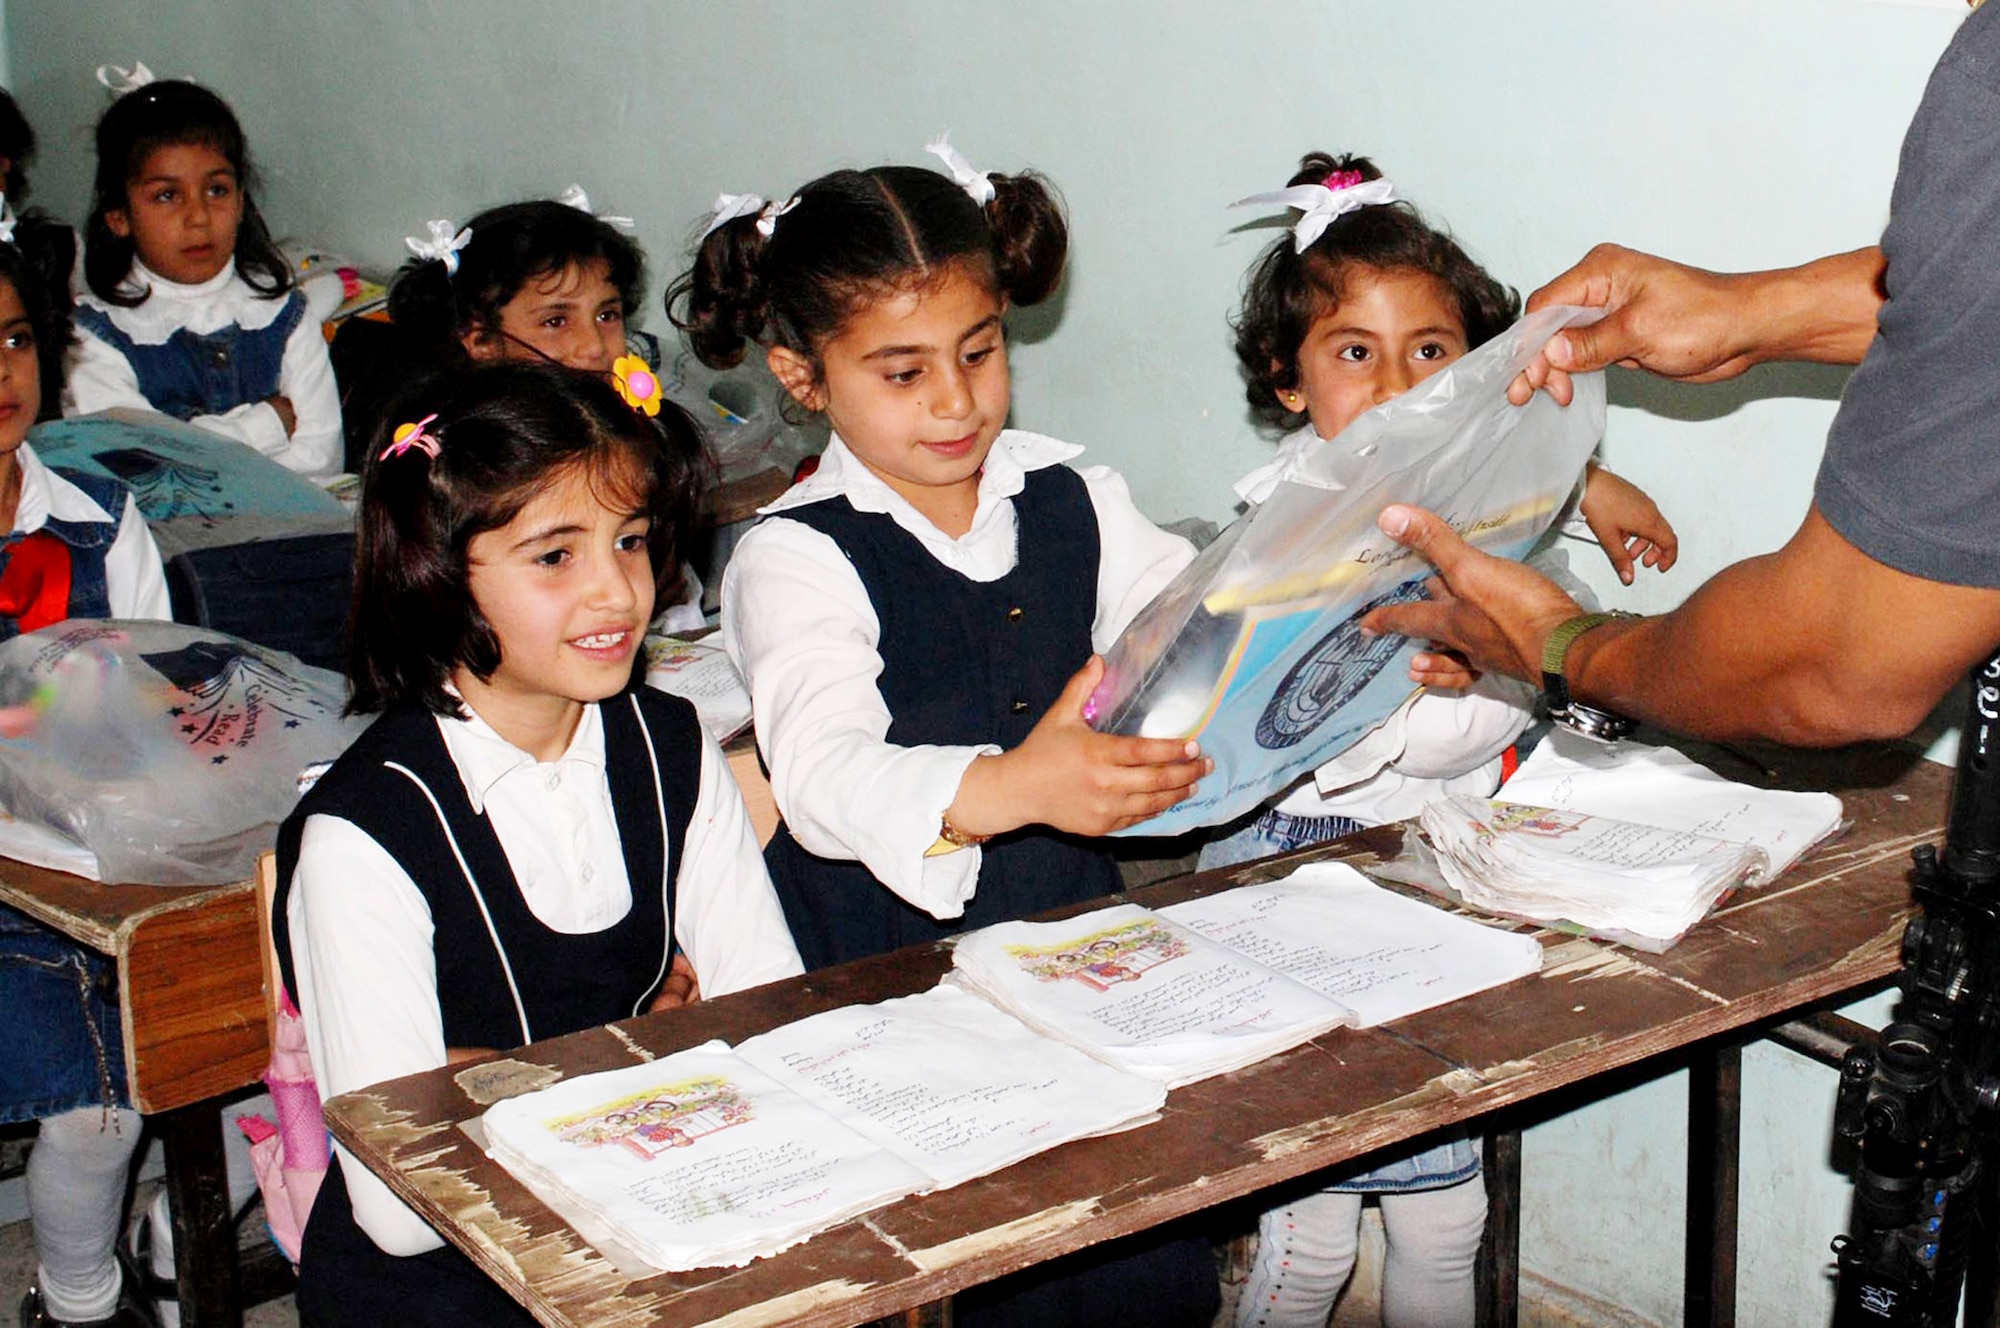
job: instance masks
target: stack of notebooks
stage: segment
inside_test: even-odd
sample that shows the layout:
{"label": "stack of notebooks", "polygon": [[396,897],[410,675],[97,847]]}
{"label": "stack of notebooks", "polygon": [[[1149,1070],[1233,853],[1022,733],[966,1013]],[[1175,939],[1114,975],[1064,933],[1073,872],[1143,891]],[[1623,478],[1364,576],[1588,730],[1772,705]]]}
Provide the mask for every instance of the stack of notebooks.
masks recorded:
{"label": "stack of notebooks", "polygon": [[1657,953],[1668,949],[1735,887],[1776,877],[1841,824],[1842,805],[1832,794],[1764,790],[1728,781],[1671,749],[1628,744],[1603,745],[1559,730],[1543,743],[1501,791],[1501,800],[1451,796],[1427,807],[1420,818],[1446,882],[1466,903],[1483,910],[1573,929]]}
{"label": "stack of notebooks", "polygon": [[481,1125],[489,1153],[628,1274],[743,1264],[894,1199],[958,1184],[1074,1139],[1131,1128],[1154,1119],[1169,1087],[1244,1066],[1343,1024],[1365,1026],[1425,1009],[1539,970],[1538,943],[1385,891],[1345,866],[1319,863],[1273,885],[1245,887],[1156,912],[1124,905],[1057,923],[1009,923],[961,938],[952,978],[924,994],[819,1014],[729,1047],[717,1042],[627,1069],[581,1077],[493,1106]]}

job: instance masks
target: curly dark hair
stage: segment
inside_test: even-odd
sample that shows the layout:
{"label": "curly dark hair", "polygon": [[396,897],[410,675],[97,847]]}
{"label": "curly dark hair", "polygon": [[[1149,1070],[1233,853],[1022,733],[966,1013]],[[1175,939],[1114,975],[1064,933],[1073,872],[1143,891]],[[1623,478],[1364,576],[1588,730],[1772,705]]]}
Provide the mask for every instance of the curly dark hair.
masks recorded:
{"label": "curly dark hair", "polygon": [[864,303],[937,279],[963,264],[1015,306],[1032,306],[1052,294],[1061,280],[1069,237],[1060,199],[1047,181],[1032,173],[990,176],[996,196],[983,208],[949,177],[931,169],[894,165],[832,172],[798,189],[795,207],[778,220],[768,238],[758,230],[756,215],[741,216],[715,229],[701,241],[692,268],[675,281],[666,296],[668,314],[703,363],[722,369],[740,362],[749,343],[765,341],[788,348],[818,367],[820,350]]}
{"label": "curly dark hair", "polygon": [[527,284],[571,268],[603,262],[608,283],[618,291],[627,317],[634,315],[644,292],[645,258],[637,243],[608,222],[565,202],[532,200],[498,206],[479,213],[466,224],[472,233],[453,273],[437,260],[413,259],[405,263],[393,279],[389,296],[389,317],[436,367],[463,366],[469,361],[462,339],[475,331],[497,332],[504,308]]}
{"label": "curly dark hair", "polygon": [[[488,679],[501,663],[501,644],[470,593],[469,545],[477,535],[504,527],[557,477],[581,471],[605,499],[650,517],[649,553],[659,595],[677,594],[706,491],[706,459],[694,421],[669,401],[651,419],[629,406],[607,376],[534,362],[498,361],[444,373],[411,388],[377,431],[365,469],[349,627],[350,713],[363,714],[411,703],[443,715],[463,715],[445,683],[459,664]],[[441,443],[434,459],[417,448],[383,459],[397,420],[416,420],[434,414],[426,430]]]}
{"label": "curly dark hair", "polygon": [[[1482,344],[1510,326],[1520,313],[1520,296],[1481,269],[1449,235],[1432,227],[1411,204],[1401,201],[1364,207],[1335,219],[1303,253],[1296,253],[1289,232],[1265,251],[1247,277],[1241,310],[1233,324],[1236,350],[1246,383],[1246,397],[1257,417],[1287,431],[1305,423],[1305,412],[1286,410],[1277,395],[1299,386],[1298,354],[1315,320],[1339,305],[1350,269],[1407,270],[1428,274],[1444,284],[1457,304],[1469,348]],[[1288,185],[1318,184],[1337,174],[1355,173],[1363,180],[1381,179],[1381,173],[1368,158],[1313,152],[1305,156]]]}

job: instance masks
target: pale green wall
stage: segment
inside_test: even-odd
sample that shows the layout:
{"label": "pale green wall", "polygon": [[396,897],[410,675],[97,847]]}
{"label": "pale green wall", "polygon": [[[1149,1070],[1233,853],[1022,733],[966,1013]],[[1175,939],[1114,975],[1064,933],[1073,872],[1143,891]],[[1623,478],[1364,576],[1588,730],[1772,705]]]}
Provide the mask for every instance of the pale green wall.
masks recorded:
{"label": "pale green wall", "polygon": [[[718,190],[782,193],[835,164],[909,160],[943,127],[980,166],[1044,168],[1066,191],[1077,229],[1071,280],[1057,319],[1036,318],[1017,354],[1016,422],[1078,441],[1123,470],[1155,517],[1227,514],[1227,480],[1268,453],[1246,426],[1224,326],[1243,270],[1270,231],[1241,232],[1228,200],[1281,183],[1304,148],[1366,151],[1503,278],[1530,288],[1605,238],[1724,268],[1773,265],[1872,242],[1884,221],[1897,146],[1928,69],[1958,21],[1953,7],[1825,0],[1424,0],[1404,5],[1343,0],[838,0],[598,0],[286,0],[5,0],[14,85],[45,137],[37,196],[62,211],[82,206],[97,63],[143,58],[159,73],[195,75],[232,98],[269,173],[264,205],[275,227],[386,264],[424,220],[582,181],[601,205],[636,217],[661,277]],[[1772,369],[1725,389],[1679,389],[1624,376],[1615,383],[1607,458],[1654,493],[1684,538],[1684,566],[1621,601],[1644,608],[1674,601],[1715,567],[1776,545],[1799,521],[1841,374]],[[1660,1322],[1678,1318],[1680,1091],[1668,1082],[1543,1127],[1529,1137],[1526,1257],[1532,1270]],[[1826,1238],[1841,1226],[1843,1189],[1822,1163],[1833,1079],[1771,1050],[1748,1061],[1744,1322],[1820,1322]],[[1594,550],[1576,559],[1605,588]]]}

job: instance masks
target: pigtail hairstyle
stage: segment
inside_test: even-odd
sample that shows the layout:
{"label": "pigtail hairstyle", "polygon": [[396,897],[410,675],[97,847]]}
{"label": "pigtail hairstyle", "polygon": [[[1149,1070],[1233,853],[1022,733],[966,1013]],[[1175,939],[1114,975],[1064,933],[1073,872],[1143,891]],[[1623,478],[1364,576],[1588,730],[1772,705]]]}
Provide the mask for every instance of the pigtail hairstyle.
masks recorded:
{"label": "pigtail hairstyle", "polygon": [[392,280],[389,297],[389,317],[433,367],[461,367],[471,361],[463,341],[469,335],[498,336],[503,308],[526,286],[575,266],[604,263],[608,283],[617,289],[628,318],[643,299],[646,260],[638,244],[607,221],[564,202],[533,200],[504,205],[482,212],[466,223],[472,236],[458,252],[455,273],[439,260],[418,258],[406,262]]}
{"label": "pigtail hairstyle", "polygon": [[291,266],[279,251],[255,203],[256,175],[240,124],[227,103],[203,87],[181,80],[157,80],[123,94],[105,112],[96,126],[97,163],[91,211],[86,226],[85,277],[90,290],[107,303],[130,308],[145,302],[151,291],[130,284],[136,243],[111,231],[106,214],[129,209],[129,192],[152,153],[163,147],[196,144],[212,148],[228,161],[236,174],[243,208],[233,254],[238,275],[254,290],[269,299],[284,295],[295,284]]}
{"label": "pigtail hairstyle", "polygon": [[811,361],[863,303],[941,279],[946,271],[963,265],[1012,304],[1030,307],[1051,295],[1060,282],[1067,251],[1067,228],[1059,197],[1039,175],[992,176],[996,197],[983,208],[947,175],[922,167],[883,166],[864,171],[837,170],[801,188],[793,208],[778,215],[745,213],[715,227],[700,242],[693,265],[667,292],[667,313],[704,364],[723,369],[737,364],[752,341],[787,347]]}
{"label": "pigtail hairstyle", "polygon": [[458,665],[488,679],[501,662],[499,640],[481,613],[470,589],[469,547],[476,535],[502,528],[555,479],[580,467],[607,505],[646,514],[650,521],[649,553],[658,593],[667,595],[682,583],[682,566],[698,524],[704,487],[702,446],[694,422],[669,401],[651,418],[629,407],[607,377],[539,363],[500,361],[437,376],[408,390],[389,419],[421,425],[421,435],[396,438],[400,424],[384,424],[370,450],[364,481],[349,632],[350,713],[365,714],[411,704],[441,715],[464,715],[446,684]]}
{"label": "pigtail hairstyle", "polygon": [[[1289,232],[1265,251],[1248,275],[1241,312],[1234,323],[1236,349],[1253,413],[1270,425],[1288,430],[1303,424],[1305,412],[1285,410],[1277,395],[1299,386],[1298,353],[1315,320],[1343,300],[1345,277],[1351,264],[1382,271],[1403,270],[1428,274],[1444,284],[1457,304],[1470,350],[1510,327],[1521,309],[1518,293],[1489,276],[1448,234],[1429,225],[1413,205],[1400,201],[1363,207],[1335,218],[1303,253],[1296,253]],[[1380,179],[1383,173],[1366,157],[1308,153],[1287,186],[1317,184],[1350,172],[1363,181]]]}

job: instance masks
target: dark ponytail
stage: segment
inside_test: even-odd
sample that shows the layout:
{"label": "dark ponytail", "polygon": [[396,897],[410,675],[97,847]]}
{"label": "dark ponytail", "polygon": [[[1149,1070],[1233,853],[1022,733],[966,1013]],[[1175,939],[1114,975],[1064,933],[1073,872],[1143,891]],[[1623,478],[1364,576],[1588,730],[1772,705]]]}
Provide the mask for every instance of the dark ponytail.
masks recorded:
{"label": "dark ponytail", "polygon": [[768,239],[758,230],[756,216],[740,216],[715,229],[700,243],[693,266],[667,291],[667,313],[705,364],[723,369],[740,361],[749,342],[764,341],[787,348],[817,363],[818,352],[864,303],[936,278],[944,269],[961,265],[1014,305],[1029,306],[1046,299],[1059,286],[1067,251],[1067,227],[1059,197],[1037,175],[992,176],[996,197],[983,209],[950,177],[922,167],[884,166],[864,171],[840,170],[819,178],[798,191],[796,207],[774,219]]}

